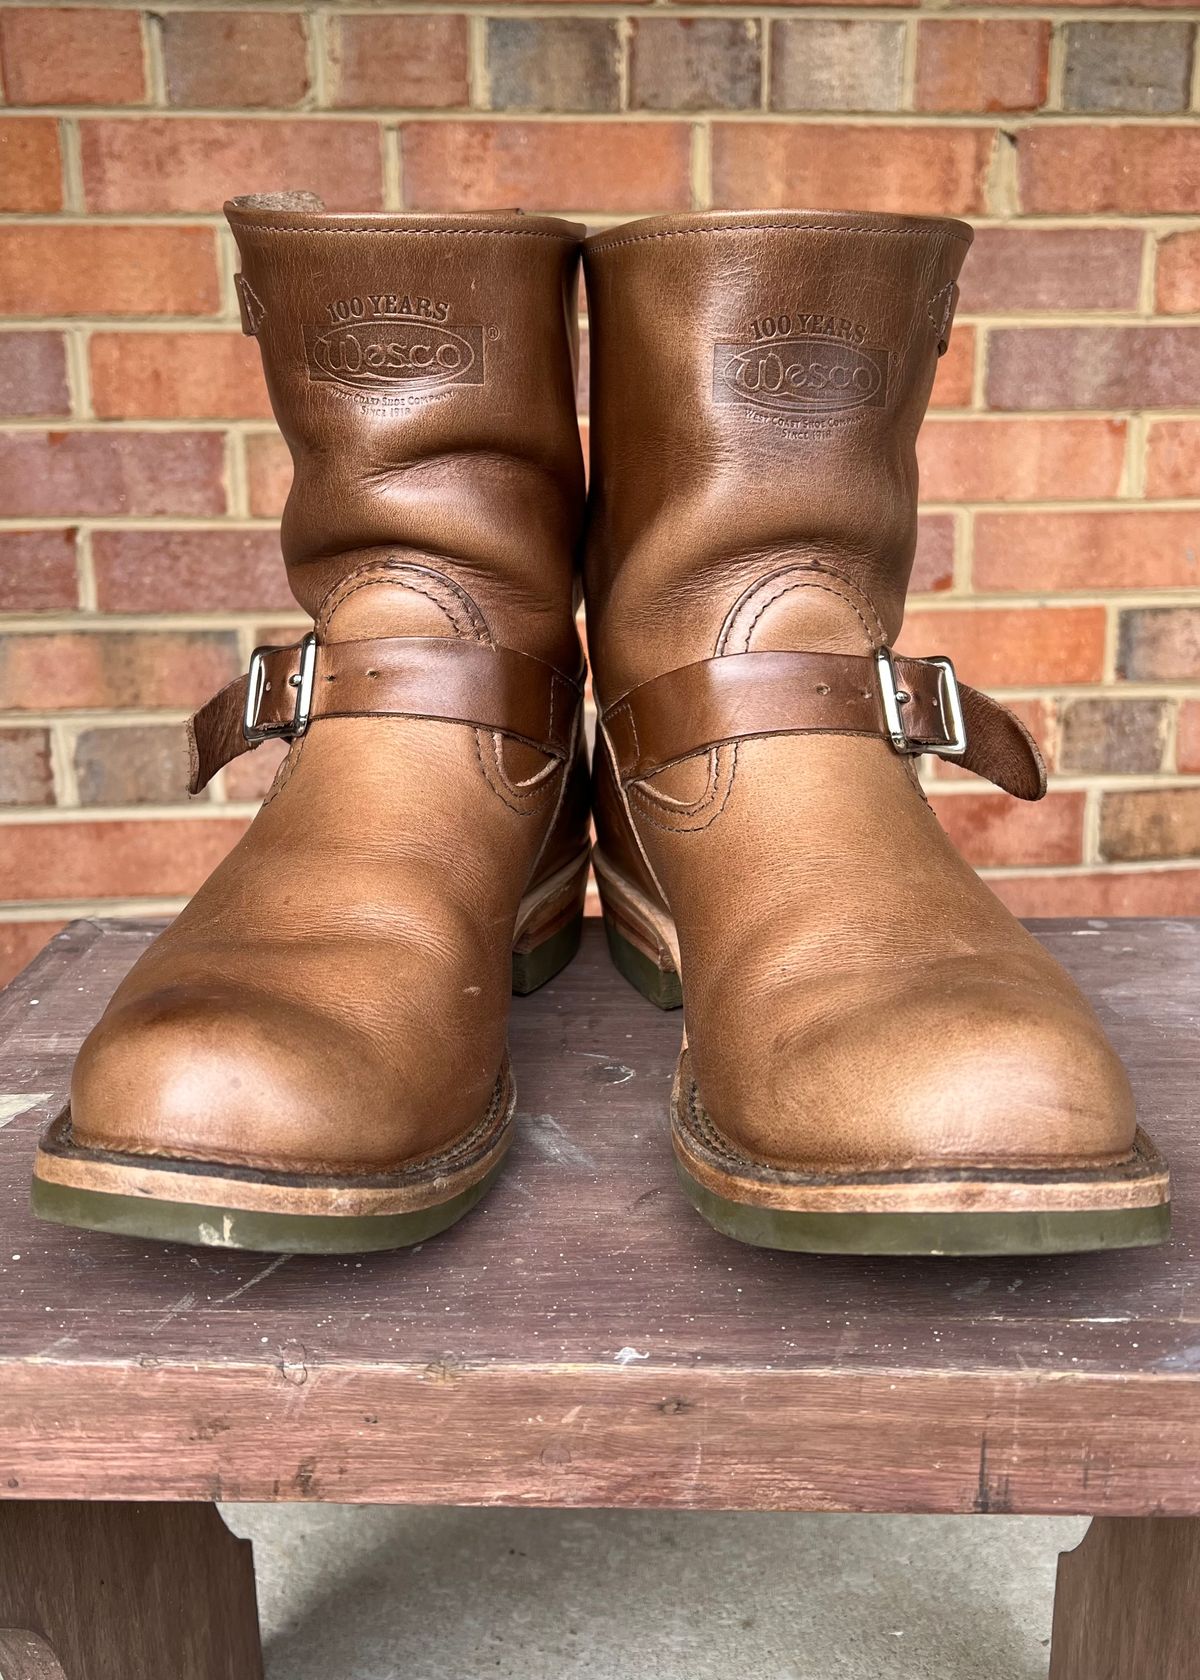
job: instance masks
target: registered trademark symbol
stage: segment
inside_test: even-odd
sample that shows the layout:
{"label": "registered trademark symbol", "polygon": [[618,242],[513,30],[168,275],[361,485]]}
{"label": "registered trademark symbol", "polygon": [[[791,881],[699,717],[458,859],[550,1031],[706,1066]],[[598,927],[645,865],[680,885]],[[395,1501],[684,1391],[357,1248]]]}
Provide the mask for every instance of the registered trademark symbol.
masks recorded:
{"label": "registered trademark symbol", "polygon": [[486,328],[486,339],[491,342],[496,342],[502,336],[499,328],[495,326],[490,326]]}

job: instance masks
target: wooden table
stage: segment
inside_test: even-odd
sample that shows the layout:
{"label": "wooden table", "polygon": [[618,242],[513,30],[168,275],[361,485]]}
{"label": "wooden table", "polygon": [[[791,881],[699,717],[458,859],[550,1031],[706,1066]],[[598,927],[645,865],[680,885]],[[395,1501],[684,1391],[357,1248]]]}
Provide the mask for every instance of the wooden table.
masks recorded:
{"label": "wooden table", "polygon": [[1197,1680],[1200,1658],[1200,921],[1097,921],[1037,923],[1038,935],[1083,983],[1132,1072],[1143,1121],[1172,1161],[1176,1236],[1165,1249],[1044,1260],[868,1261],[802,1258],[742,1248],[717,1236],[686,1206],[675,1185],[664,1117],[681,1018],[656,1012],[615,975],[592,926],[579,959],[543,993],[514,1003],[511,1043],[519,1086],[519,1140],[499,1188],[456,1230],[415,1251],[359,1258],[286,1258],[156,1246],[36,1224],[25,1206],[35,1132],[63,1104],[73,1053],[114,985],[151,937],[144,923],[75,923],[0,998],[0,1628],[2,1680],[247,1680],[261,1673],[249,1546],[229,1536],[212,1501],[283,1500],[879,1511],[1093,1513],[1084,1544],[1060,1560],[1052,1680]]}

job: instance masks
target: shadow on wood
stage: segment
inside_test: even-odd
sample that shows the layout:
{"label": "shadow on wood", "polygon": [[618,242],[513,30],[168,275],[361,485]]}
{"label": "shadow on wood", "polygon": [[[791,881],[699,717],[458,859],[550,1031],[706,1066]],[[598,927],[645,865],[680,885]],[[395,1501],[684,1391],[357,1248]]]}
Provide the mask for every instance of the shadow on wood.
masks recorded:
{"label": "shadow on wood", "polygon": [[10,1680],[260,1680],[262,1671],[251,1544],[234,1538],[212,1505],[10,1501],[0,1504],[0,1630],[0,1678]]}
{"label": "shadow on wood", "polygon": [[1050,1680],[1200,1680],[1200,1518],[1095,1517],[1079,1547],[1060,1555],[1054,1608]]}

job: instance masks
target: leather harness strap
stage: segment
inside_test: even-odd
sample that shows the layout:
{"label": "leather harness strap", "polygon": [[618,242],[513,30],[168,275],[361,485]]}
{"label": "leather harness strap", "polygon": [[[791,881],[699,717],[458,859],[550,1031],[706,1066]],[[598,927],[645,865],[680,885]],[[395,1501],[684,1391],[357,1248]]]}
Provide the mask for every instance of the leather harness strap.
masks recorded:
{"label": "leather harness strap", "polygon": [[[884,736],[903,753],[931,753],[953,759],[1021,799],[1038,800],[1046,790],[1045,768],[1034,741],[1017,717],[981,692],[957,683],[950,662],[891,656],[885,649],[872,657],[837,653],[765,650],[710,658],[667,672],[633,689],[601,714],[621,784],[639,781],[700,752],[742,739],[782,734],[827,733]],[[888,690],[896,703],[892,720],[887,715]]]}
{"label": "leather harness strap", "polygon": [[191,764],[190,791],[197,794],[220,768],[265,738],[296,739],[316,719],[365,715],[421,718],[473,725],[523,741],[556,758],[568,756],[583,679],[572,681],[545,662],[513,649],[456,637],[400,637],[320,644],[310,635],[296,645],[256,650],[248,673],[222,689],[196,713],[190,723]]}

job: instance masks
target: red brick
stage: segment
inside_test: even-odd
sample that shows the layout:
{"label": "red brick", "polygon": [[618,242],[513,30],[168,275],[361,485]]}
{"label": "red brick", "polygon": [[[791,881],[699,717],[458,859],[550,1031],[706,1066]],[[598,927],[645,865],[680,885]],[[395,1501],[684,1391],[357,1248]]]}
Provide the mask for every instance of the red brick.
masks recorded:
{"label": "red brick", "polygon": [[150,332],[94,333],[89,348],[94,411],[102,419],[158,418],[217,419],[268,418],[271,412],[256,344],[239,332]]}
{"label": "red brick", "polygon": [[989,337],[986,389],[988,406],[1003,410],[1086,408],[1176,407],[1191,404],[1200,385],[1200,327],[1147,327],[1075,326],[996,329]]}
{"label": "red brick", "polygon": [[8,984],[44,947],[66,924],[62,921],[10,922],[0,923],[0,986]]}
{"label": "red brick", "polygon": [[1200,607],[1131,608],[1119,614],[1117,664],[1117,675],[1131,681],[1194,682],[1200,669]]}
{"label": "red brick", "polygon": [[1118,491],[1123,467],[1126,429],[1123,421],[1107,419],[1035,420],[968,419],[932,420],[922,430],[918,447],[922,496],[928,501],[1027,501],[1109,497]]}
{"label": "red brick", "polygon": [[62,208],[62,168],[59,150],[57,121],[49,117],[0,118],[0,211],[25,212],[51,212]]}
{"label": "red brick", "polygon": [[952,514],[923,514],[919,517],[917,548],[910,585],[911,593],[943,592],[952,586],[954,572],[955,524]]}
{"label": "red brick", "polygon": [[1159,242],[1157,249],[1156,297],[1158,312],[1167,314],[1200,312],[1200,230],[1191,230],[1169,236]]}
{"label": "red brick", "polygon": [[915,656],[948,655],[962,680],[982,689],[1094,682],[1102,676],[1105,638],[1105,613],[1103,607],[1021,607],[973,607],[909,611],[898,645],[901,651]]}
{"label": "red brick", "polygon": [[138,12],[100,8],[37,7],[0,12],[0,67],[7,101],[14,105],[114,105],[142,103],[146,96],[143,43]]}
{"label": "red brick", "polygon": [[41,332],[0,332],[0,415],[7,416],[67,415],[70,411],[70,397],[66,369],[65,345],[62,333],[45,331]]}
{"label": "red brick", "polygon": [[219,774],[219,784],[223,784],[226,799],[231,802],[257,802],[264,798],[273,783],[276,774],[288,751],[287,743],[269,740],[232,762]]}
{"label": "red brick", "polygon": [[78,591],[75,529],[68,528],[25,531],[0,531],[0,612],[29,613],[69,609],[78,606]]}
{"label": "red brick", "polygon": [[973,326],[959,324],[953,328],[946,352],[939,360],[930,401],[931,408],[955,408],[970,407],[972,400],[976,345],[976,332]]}
{"label": "red brick", "polygon": [[171,106],[220,108],[259,107],[285,108],[297,106],[309,91],[307,43],[304,20],[300,13],[232,12],[166,12],[161,20],[167,99]]}
{"label": "red brick", "polygon": [[34,901],[188,895],[197,889],[242,835],[246,826],[245,819],[196,817],[173,819],[100,819],[46,823],[9,824],[5,829],[5,846],[0,858],[0,897]]}
{"label": "red brick", "polygon": [[53,517],[57,515],[198,516],[221,514],[225,509],[223,439],[214,432],[80,431],[23,432],[0,435],[0,517]]}
{"label": "red brick", "polygon": [[1180,704],[1177,725],[1176,758],[1177,770],[1186,773],[1200,773],[1200,700],[1189,700]]}
{"label": "red brick", "polygon": [[466,18],[455,14],[382,16],[353,15],[328,19],[328,51],[332,83],[331,104],[343,108],[365,107],[441,109],[468,104],[469,95]]}
{"label": "red brick", "polygon": [[930,801],[940,822],[963,856],[976,867],[1071,864],[1082,858],[1085,797],[1081,792],[1053,793],[1038,803],[1024,803],[999,792],[930,794]]}
{"label": "red brick", "polygon": [[73,758],[80,804],[85,807],[154,804],[185,804],[188,798],[189,756],[185,726],[180,723],[93,728],[81,731],[75,742]]}
{"label": "red brick", "polygon": [[633,19],[630,40],[630,106],[635,109],[664,111],[737,110],[757,108],[761,96],[762,26],[756,19],[658,17]]}
{"label": "red brick", "polygon": [[1098,774],[1150,774],[1162,768],[1168,718],[1168,703],[1164,700],[1097,696],[1071,700],[1062,707],[1060,729],[1060,768],[1067,773]]}
{"label": "red brick", "polygon": [[530,210],[584,209],[617,213],[685,209],[690,205],[690,132],[686,124],[624,122],[610,123],[514,121],[414,122],[400,125],[405,203],[413,209],[486,209],[501,204],[519,204]]}
{"label": "red brick", "polygon": [[1044,229],[989,227],[978,229],[961,278],[960,312],[1131,310],[1138,306],[1144,235],[1134,228],[1062,228]]}
{"label": "red brick", "polygon": [[1148,433],[1146,468],[1146,495],[1150,497],[1178,498],[1195,496],[1200,486],[1200,420],[1159,420],[1151,422]]}
{"label": "red brick", "polygon": [[1022,130],[1017,141],[1020,206],[1028,213],[1194,213],[1200,198],[1200,126],[1126,124],[1119,127],[1093,121],[1089,123],[1058,123]]}
{"label": "red brick", "polygon": [[1167,587],[1190,588],[1200,585],[1200,510],[1115,509],[1099,511],[980,513],[975,522],[973,585],[983,591],[1016,590],[1025,592]]}
{"label": "red brick", "polygon": [[315,119],[272,120],[150,116],[137,118],[88,118],[80,122],[85,199],[90,210],[105,213],[156,211],[217,211],[227,198],[243,194],[289,190],[300,180],[332,209],[375,210],[382,208],[382,161],[379,129],[374,123]]}
{"label": "red brick", "polygon": [[45,806],[54,804],[54,783],[51,763],[49,731],[39,728],[0,729],[0,805],[8,807]]}
{"label": "red brick", "polygon": [[249,434],[245,440],[250,513],[255,517],[278,518],[282,513],[293,480],[293,464],[287,445],[278,433]]}
{"label": "red brick", "polygon": [[125,707],[192,709],[241,671],[236,638],[225,632],[58,632],[0,636],[0,709],[34,712]]}
{"label": "red brick", "polygon": [[994,132],[988,128],[882,125],[878,126],[823,124],[818,130],[800,124],[747,122],[735,124],[719,122],[713,124],[713,202],[716,208],[741,208],[748,204],[770,209],[792,207],[798,203],[817,208],[840,208],[849,203],[868,210],[961,215],[982,212]]}
{"label": "red brick", "polygon": [[916,110],[939,112],[1023,111],[1037,109],[1046,102],[1051,25],[1040,20],[922,19],[918,26],[916,76],[914,99]]}
{"label": "red brick", "polygon": [[1056,917],[1073,916],[1106,917],[1200,915],[1200,869],[1165,869],[1084,871],[1051,875],[1013,876],[989,880],[990,887],[1015,914],[1025,917]]}
{"label": "red brick", "polygon": [[96,531],[92,543],[99,609],[103,611],[138,613],[236,612],[292,609],[295,603],[287,584],[277,531],[235,529]]}
{"label": "red brick", "polygon": [[1200,854],[1200,786],[1179,786],[1104,793],[1102,798],[1100,829],[1100,853],[1106,860],[1123,861],[1183,858]]}
{"label": "red brick", "polygon": [[14,315],[74,315],[213,314],[221,308],[214,232],[204,227],[33,224],[0,227],[0,292],[7,312]]}

